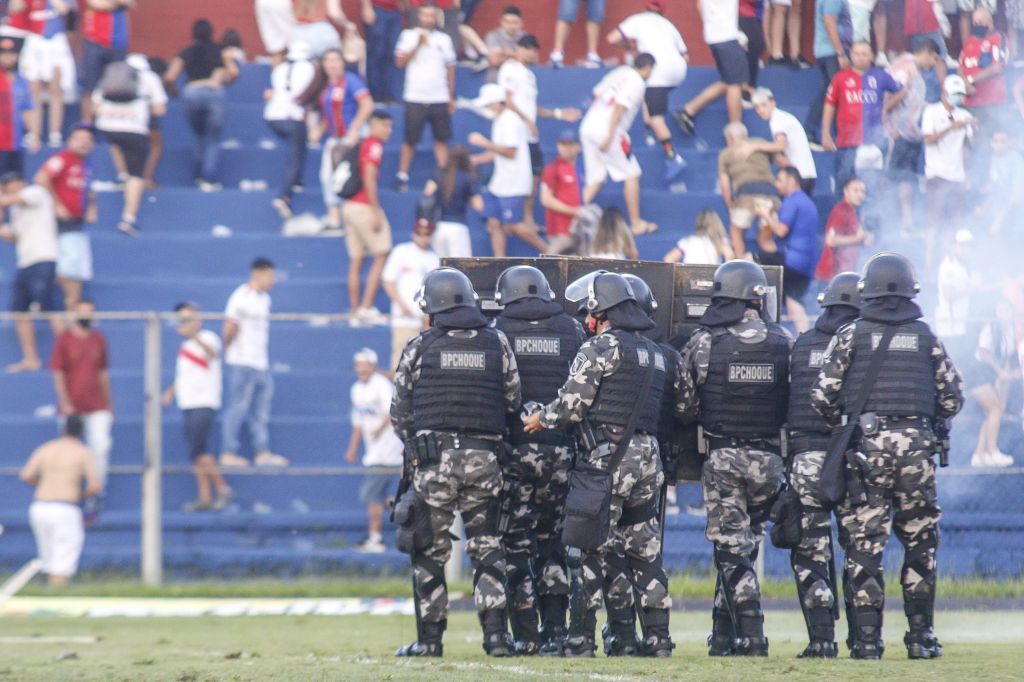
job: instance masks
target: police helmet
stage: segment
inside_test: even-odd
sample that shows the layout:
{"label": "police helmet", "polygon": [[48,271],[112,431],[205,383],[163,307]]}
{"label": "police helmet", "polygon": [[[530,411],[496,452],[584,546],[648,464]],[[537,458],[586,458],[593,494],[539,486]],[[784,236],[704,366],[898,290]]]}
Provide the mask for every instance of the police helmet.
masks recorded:
{"label": "police helmet", "polygon": [[519,265],[508,268],[501,273],[497,281],[494,299],[497,304],[506,305],[515,301],[528,298],[535,298],[545,301],[555,301],[555,295],[543,273],[537,268],[526,265]]}
{"label": "police helmet", "polygon": [[475,306],[478,298],[468,277],[459,270],[449,267],[440,267],[428,273],[420,290],[416,296],[417,304],[423,312],[430,315],[461,307]]}
{"label": "police helmet", "polygon": [[569,301],[577,304],[582,303],[586,312],[593,314],[600,313],[614,306],[627,300],[638,301],[629,283],[622,275],[602,270],[598,270],[577,279],[566,288],[565,298]]}
{"label": "police helmet", "polygon": [[916,279],[913,267],[909,260],[900,254],[893,252],[882,252],[872,257],[866,264],[861,278],[858,284],[858,289],[863,300],[868,300],[890,295],[913,299],[920,290],[920,286]]}
{"label": "police helmet", "polygon": [[860,299],[859,284],[860,276],[854,272],[843,272],[835,276],[830,282],[825,290],[818,294],[817,301],[823,307],[843,305],[859,308],[861,303]]}
{"label": "police helmet", "polygon": [[649,286],[643,279],[636,275],[631,273],[623,273],[622,277],[626,279],[633,291],[637,301],[644,310],[649,316],[653,316],[658,306],[658,304]]}
{"label": "police helmet", "polygon": [[768,290],[767,280],[763,270],[760,266],[750,261],[737,259],[725,262],[715,270],[712,298],[724,298],[748,301],[761,301]]}

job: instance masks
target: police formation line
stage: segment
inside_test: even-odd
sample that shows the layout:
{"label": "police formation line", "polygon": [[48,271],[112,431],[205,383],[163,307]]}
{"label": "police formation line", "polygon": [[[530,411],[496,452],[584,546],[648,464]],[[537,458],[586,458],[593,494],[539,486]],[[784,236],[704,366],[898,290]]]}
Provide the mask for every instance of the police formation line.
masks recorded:
{"label": "police formation line", "polygon": [[595,656],[597,609],[607,608],[602,645],[607,656],[670,656],[674,646],[669,633],[671,600],[662,560],[665,492],[700,426],[703,491],[717,577],[707,653],[712,656],[767,656],[768,648],[755,562],[768,520],[774,544],[788,548],[810,640],[801,657],[836,657],[835,627],[840,605],[831,516],[835,514],[846,560],[841,572],[851,657],[876,660],[882,656],[883,550],[892,529],[906,549],[901,579],[908,629],[904,639],[910,659],[936,658],[943,651],[933,632],[938,529],[934,453],[943,458],[947,422],[962,406],[961,379],[913,300],[919,288],[907,259],[885,252],[868,261],[863,274],[839,274],[819,298],[823,311],[814,328],[795,341],[765,314],[766,277],[760,266],[744,261],[725,262],[715,273],[712,301],[690,338],[664,341],[651,320],[658,304],[643,279],[599,270],[570,283],[564,294],[585,322],[568,315],[540,270],[520,264],[501,273],[494,298],[503,310],[492,322],[481,312],[469,277],[454,268],[440,268],[428,274],[418,300],[431,326],[407,344],[397,369],[392,421],[406,443],[406,466],[394,511],[400,549],[412,555],[417,640],[396,652],[400,656],[441,656],[448,604],[444,567],[452,552],[450,526],[461,512],[473,571],[473,595],[488,655]]}

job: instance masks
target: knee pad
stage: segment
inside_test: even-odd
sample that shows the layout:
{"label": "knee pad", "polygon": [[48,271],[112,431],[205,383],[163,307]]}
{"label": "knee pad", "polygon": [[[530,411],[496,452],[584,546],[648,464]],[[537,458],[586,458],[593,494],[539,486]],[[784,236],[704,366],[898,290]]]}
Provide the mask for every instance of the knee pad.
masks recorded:
{"label": "knee pad", "polygon": [[662,608],[669,595],[667,577],[662,566],[660,553],[652,562],[645,562],[632,557],[628,557],[634,583],[642,595],[647,607],[654,608]]}
{"label": "knee pad", "polygon": [[831,584],[828,566],[814,561],[803,555],[793,552],[791,556],[791,563],[797,578],[797,587],[801,605],[805,610],[818,607],[831,609],[836,599]]}
{"label": "knee pad", "polygon": [[870,555],[851,548],[847,550],[847,558],[862,569],[855,572],[847,571],[849,595],[855,601],[857,592],[864,591],[869,594],[873,603],[877,602],[880,606],[884,601],[884,591],[885,583],[881,555]]}
{"label": "knee pad", "polygon": [[500,550],[496,550],[491,552],[474,562],[474,566],[473,585],[475,589],[480,579],[484,576],[488,576],[504,587],[506,584],[506,566],[504,553]]}
{"label": "knee pad", "polygon": [[422,599],[428,598],[439,587],[447,587],[444,569],[443,565],[422,555],[415,555],[412,561],[414,568],[414,585],[416,596]]}

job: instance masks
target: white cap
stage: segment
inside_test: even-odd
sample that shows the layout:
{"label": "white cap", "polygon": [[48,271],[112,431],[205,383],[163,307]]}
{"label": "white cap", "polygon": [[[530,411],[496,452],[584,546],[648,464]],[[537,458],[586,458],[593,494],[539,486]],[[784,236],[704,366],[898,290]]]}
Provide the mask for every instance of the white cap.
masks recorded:
{"label": "white cap", "polygon": [[969,243],[973,241],[973,235],[971,231],[965,228],[960,228],[962,229],[957,230],[955,234],[954,240],[956,244],[964,244]]}
{"label": "white cap", "polygon": [[506,102],[506,93],[504,88],[495,83],[487,83],[481,87],[477,98],[474,99],[473,103],[476,107],[483,108],[495,104]]}
{"label": "white cap", "polygon": [[377,366],[378,363],[378,355],[374,350],[366,347],[363,347],[354,354],[353,361],[356,362],[367,362]]}
{"label": "white cap", "polygon": [[963,79],[959,75],[951,74],[946,77],[944,81],[943,87],[946,94],[966,94],[966,85]]}
{"label": "white cap", "polygon": [[755,104],[770,101],[775,99],[773,93],[769,88],[763,87],[757,87],[751,95],[751,102]]}
{"label": "white cap", "polygon": [[144,54],[135,53],[127,56],[125,60],[127,64],[137,71],[142,72],[149,71],[150,67],[148,59]]}
{"label": "white cap", "polygon": [[309,43],[299,40],[291,42],[288,46],[287,59],[290,61],[296,61],[309,60],[313,58],[313,50]]}

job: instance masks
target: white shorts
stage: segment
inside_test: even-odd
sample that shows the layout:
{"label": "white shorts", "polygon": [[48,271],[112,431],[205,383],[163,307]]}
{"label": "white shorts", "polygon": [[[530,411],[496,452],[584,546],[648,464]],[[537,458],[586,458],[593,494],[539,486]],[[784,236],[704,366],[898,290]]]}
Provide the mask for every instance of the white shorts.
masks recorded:
{"label": "white shorts", "polygon": [[994,15],[996,11],[998,3],[997,0],[958,0],[958,6],[961,12],[970,12],[979,7],[983,7],[987,9]]}
{"label": "white shorts", "polygon": [[342,50],[341,38],[334,26],[327,21],[319,21],[313,23],[296,25],[291,32],[290,42],[295,41],[302,41],[307,43],[316,57],[320,57],[330,50]]}
{"label": "white shorts", "polygon": [[63,278],[85,282],[93,279],[93,270],[90,238],[84,231],[72,231],[60,234],[58,240],[59,254],[57,264],[57,276]]}
{"label": "white shorts", "polygon": [[256,0],[255,6],[257,23],[261,39],[267,51],[272,54],[285,51],[296,23],[291,0]]}
{"label": "white shorts", "polygon": [[75,61],[66,34],[62,33],[46,38],[30,32],[25,39],[19,62],[19,72],[26,80],[38,82],[51,82],[55,72],[59,68],[61,88],[66,97],[74,98],[76,77]]}
{"label": "white shorts", "polygon": [[604,139],[596,139],[586,132],[581,132],[581,143],[584,161],[585,181],[587,185],[602,183],[609,177],[615,182],[620,182],[641,176],[642,171],[636,158],[631,152],[628,156],[626,150],[630,144],[629,136],[621,133],[620,137],[612,142],[607,151],[603,151],[599,148]]}
{"label": "white shorts", "polygon": [[792,0],[769,0],[769,4],[777,6],[792,7]]}
{"label": "white shorts", "polygon": [[438,221],[432,241],[432,247],[439,257],[472,257],[472,249],[469,229],[465,224],[446,221]]}
{"label": "white shorts", "polygon": [[35,501],[30,505],[29,512],[30,525],[36,541],[38,557],[42,563],[42,571],[49,575],[68,577],[75,575],[84,543],[84,528],[81,508],[75,504],[64,502]]}

